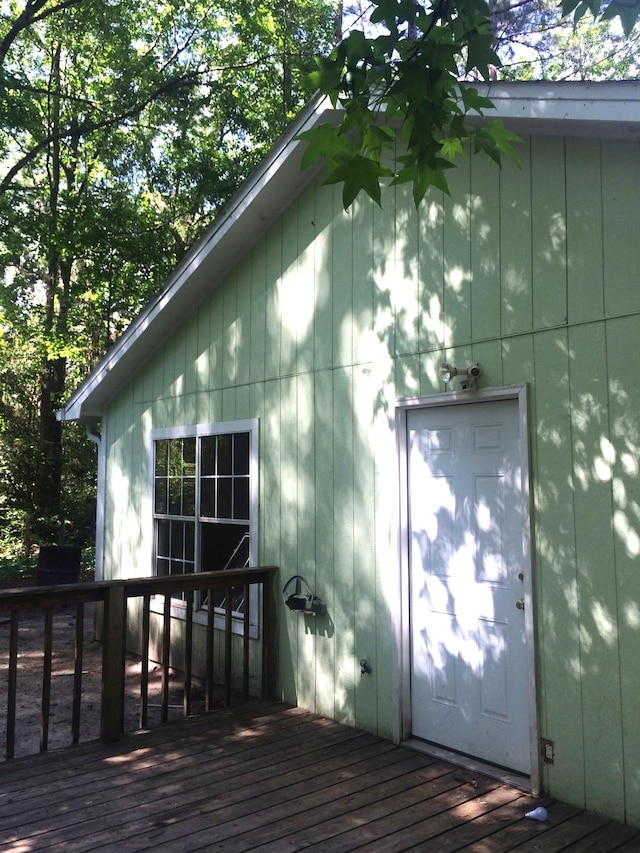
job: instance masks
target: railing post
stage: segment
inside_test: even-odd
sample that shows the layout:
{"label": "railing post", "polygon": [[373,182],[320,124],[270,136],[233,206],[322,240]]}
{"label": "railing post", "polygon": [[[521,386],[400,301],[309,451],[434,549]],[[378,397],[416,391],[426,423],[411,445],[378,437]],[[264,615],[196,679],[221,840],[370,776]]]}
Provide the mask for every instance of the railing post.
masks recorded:
{"label": "railing post", "polygon": [[277,616],[278,612],[276,594],[276,574],[268,574],[263,585],[263,625],[262,648],[262,695],[264,700],[272,700],[276,698],[277,673],[278,658],[277,651],[278,636],[277,627]]}
{"label": "railing post", "polygon": [[14,758],[15,742],[16,702],[17,672],[18,642],[19,632],[19,610],[12,610],[10,618],[10,635],[8,680],[7,713],[6,746],[5,756],[7,760]]}
{"label": "railing post", "polygon": [[141,652],[140,704],[139,725],[141,729],[147,727],[148,715],[149,662],[150,626],[150,609],[151,595],[148,593],[143,596],[142,630]]}
{"label": "railing post", "polygon": [[53,630],[53,606],[46,606],[44,613],[44,639],[43,672],[40,726],[40,752],[46,752],[48,747],[50,712],[52,658]]}
{"label": "railing post", "polygon": [[225,607],[225,625],[224,629],[225,633],[224,644],[224,701],[225,707],[231,707],[232,683],[232,652],[233,648],[232,643],[232,602],[233,590],[231,586],[227,584],[226,588]]}
{"label": "railing post", "polygon": [[205,710],[208,712],[213,709],[213,677],[214,655],[214,612],[213,597],[214,589],[210,586],[207,590],[207,616],[206,639],[206,675]]}
{"label": "railing post", "polygon": [[74,665],[73,697],[72,714],[72,744],[79,744],[82,689],[82,672],[84,648],[84,603],[80,602],[76,606],[75,660]]}
{"label": "railing post", "polygon": [[122,728],[122,712],[124,689],[125,626],[126,601],[124,583],[117,583],[109,587],[105,603],[102,679],[101,730],[101,740],[107,744],[118,739]]}

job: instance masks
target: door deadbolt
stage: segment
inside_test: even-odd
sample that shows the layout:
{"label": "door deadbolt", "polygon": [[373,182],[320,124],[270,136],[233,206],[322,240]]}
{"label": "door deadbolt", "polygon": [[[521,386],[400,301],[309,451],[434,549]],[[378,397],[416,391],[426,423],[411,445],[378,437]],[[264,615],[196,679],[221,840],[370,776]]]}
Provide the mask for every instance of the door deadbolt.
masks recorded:
{"label": "door deadbolt", "polygon": [[518,599],[516,602],[516,608],[520,610],[524,610],[525,608],[525,600],[523,599]]}

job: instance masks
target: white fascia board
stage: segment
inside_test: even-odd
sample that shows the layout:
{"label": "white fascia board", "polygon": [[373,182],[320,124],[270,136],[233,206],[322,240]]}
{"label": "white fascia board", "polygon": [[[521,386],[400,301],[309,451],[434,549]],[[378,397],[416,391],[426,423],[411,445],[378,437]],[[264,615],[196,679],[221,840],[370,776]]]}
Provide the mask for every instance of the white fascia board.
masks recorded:
{"label": "white fascia board", "polygon": [[58,420],[95,420],[100,418],[107,404],[133,375],[193,312],[205,297],[221,285],[231,270],[321,170],[321,163],[302,171],[301,162],[305,144],[295,138],[302,132],[322,122],[336,121],[338,114],[326,99],[315,99],[306,107],[220,212],[211,226],[187,254],[160,291],[139,314],[104,358],[76,390],[58,414]]}
{"label": "white fascia board", "polygon": [[525,134],[640,139],[640,81],[585,82],[571,81],[559,82],[532,82],[500,82],[475,85],[479,92],[493,102],[495,109],[486,111],[483,120],[488,121],[498,117],[508,127],[516,132]]}

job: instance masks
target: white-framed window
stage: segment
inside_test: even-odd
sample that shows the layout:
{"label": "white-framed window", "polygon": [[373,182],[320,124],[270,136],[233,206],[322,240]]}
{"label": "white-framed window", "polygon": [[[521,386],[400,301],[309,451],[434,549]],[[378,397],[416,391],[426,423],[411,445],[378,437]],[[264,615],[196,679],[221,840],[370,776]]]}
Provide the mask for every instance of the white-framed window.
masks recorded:
{"label": "white-framed window", "polygon": [[[153,549],[153,574],[160,576],[176,575],[201,571],[218,571],[257,565],[258,517],[258,420],[253,419],[156,430],[151,432],[152,457]],[[253,601],[245,602],[242,589],[233,589],[233,617],[241,620],[248,606],[251,626],[256,628],[257,594],[251,587]],[[226,606],[225,596],[221,591],[213,602],[217,611]],[[202,597],[196,601],[196,608],[206,609],[207,599]]]}

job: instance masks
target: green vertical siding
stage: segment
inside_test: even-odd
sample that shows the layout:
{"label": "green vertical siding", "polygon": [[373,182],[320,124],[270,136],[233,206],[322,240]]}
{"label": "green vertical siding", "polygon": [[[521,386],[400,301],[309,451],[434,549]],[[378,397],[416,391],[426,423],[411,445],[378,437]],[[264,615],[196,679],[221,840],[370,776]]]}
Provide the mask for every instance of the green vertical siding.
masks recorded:
{"label": "green vertical siding", "polygon": [[637,216],[640,193],[640,147],[636,141],[614,141],[609,143],[602,157],[602,196],[603,250],[605,269],[605,310],[607,318],[640,311],[640,288],[638,284],[640,265],[640,243],[638,239]]}
{"label": "green vertical siding", "polygon": [[603,262],[603,224],[601,160],[601,145],[599,140],[568,140],[566,142],[567,275],[567,289],[568,321],[573,324],[601,319],[604,315]]}
{"label": "green vertical siding", "polygon": [[445,338],[443,309],[444,299],[443,221],[444,217],[442,196],[434,193],[429,195],[417,211],[419,239],[418,244],[419,306],[419,347],[422,352],[433,352],[444,346]]}
{"label": "green vertical siding", "polygon": [[501,333],[506,335],[526,332],[532,328],[532,232],[531,165],[530,142],[518,147],[518,155],[521,161],[521,168],[509,161],[504,162],[500,175],[500,233]]}
{"label": "green vertical siding", "polygon": [[470,160],[464,157],[458,167],[447,175],[451,196],[445,196],[444,205],[443,252],[444,274],[443,306],[445,333],[445,345],[450,346],[471,341],[471,245],[471,227]]}
{"label": "green vertical siding", "polygon": [[640,350],[640,323],[637,316],[628,316],[606,323],[606,356],[610,372],[608,380],[609,436],[612,446],[611,461],[612,474],[611,487],[613,503],[613,563],[616,576],[617,608],[614,618],[617,633],[610,645],[619,652],[620,683],[622,738],[622,772],[627,820],[640,826],[640,727],[637,722],[640,705],[640,680],[637,675],[640,621],[640,386],[633,373],[628,370],[628,359]]}
{"label": "green vertical siding", "polygon": [[497,166],[488,168],[477,160],[472,159],[470,165],[471,170],[470,197],[470,231],[474,236],[470,246],[470,292],[469,299],[472,340],[496,339],[500,335],[501,325],[500,248],[500,195],[498,191],[500,178],[500,173]]}
{"label": "green vertical siding", "polygon": [[584,777],[583,712],[580,679],[580,631],[573,498],[572,444],[567,336],[565,329],[539,333],[534,336],[534,386],[536,421],[536,457],[533,475],[536,545],[534,578],[544,690],[541,697],[542,735],[553,739],[564,755],[573,757],[571,761],[558,759],[549,772],[559,797],[583,797]]}
{"label": "green vertical siding", "polygon": [[611,520],[613,516],[612,487],[614,452],[610,437],[605,329],[603,324],[572,328],[569,336],[573,463],[573,502],[577,566],[577,594],[580,622],[580,666],[584,727],[585,782],[587,800],[598,800],[601,810],[624,819],[623,751],[621,719],[621,676],[618,645],[618,585]]}
{"label": "green vertical siding", "polygon": [[566,211],[565,166],[565,149],[564,138],[544,137],[532,140],[531,156],[532,292],[532,319],[534,329],[562,325],[567,322],[566,244],[567,217]]}
{"label": "green vertical siding", "polygon": [[[260,561],[281,567],[280,585],[297,572],[305,576],[328,606],[328,616],[314,620],[282,610],[279,615],[280,690],[284,699],[389,737],[394,733],[394,674],[393,627],[399,620],[398,479],[394,410],[397,398],[442,392],[438,369],[444,358],[461,366],[475,359],[483,365],[482,387],[530,382],[531,456],[539,734],[555,741],[555,763],[544,767],[543,784],[552,795],[640,824],[640,762],[638,653],[640,630],[640,395],[634,366],[640,349],[639,147],[636,143],[540,137],[520,146],[521,169],[506,161],[501,170],[473,157],[450,174],[451,198],[434,193],[416,211],[406,187],[388,190],[381,208],[365,200],[343,212],[337,187],[311,186],[245,256],[228,280],[216,289],[113,404],[104,427],[107,456],[105,576],[150,571],[149,433],[152,428],[254,417],[260,420]],[[373,667],[372,675],[360,675],[362,657]]]}

